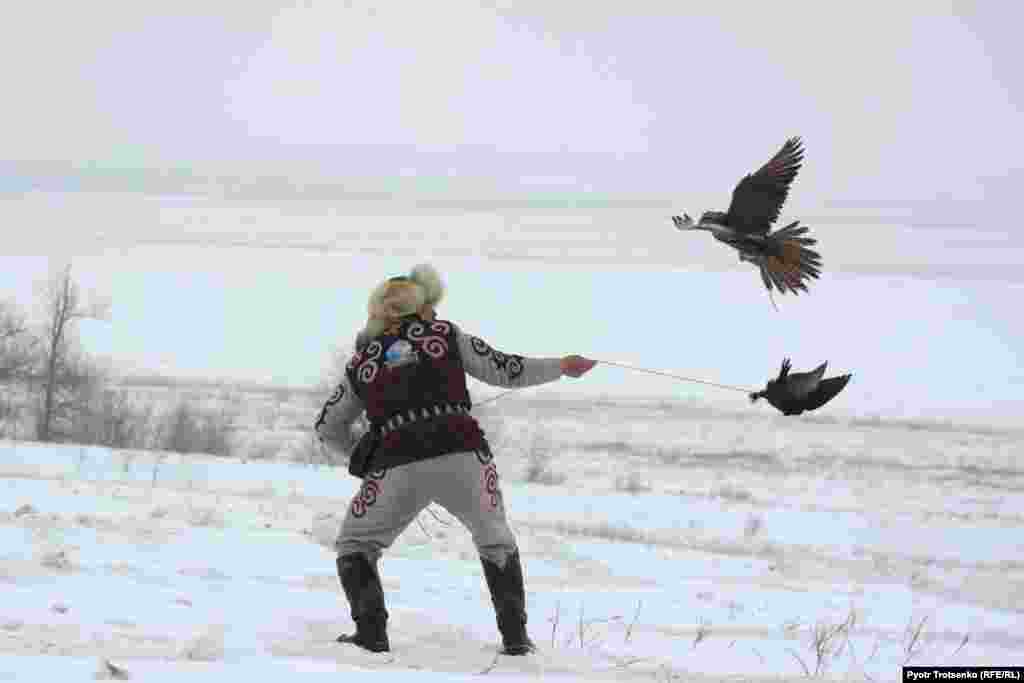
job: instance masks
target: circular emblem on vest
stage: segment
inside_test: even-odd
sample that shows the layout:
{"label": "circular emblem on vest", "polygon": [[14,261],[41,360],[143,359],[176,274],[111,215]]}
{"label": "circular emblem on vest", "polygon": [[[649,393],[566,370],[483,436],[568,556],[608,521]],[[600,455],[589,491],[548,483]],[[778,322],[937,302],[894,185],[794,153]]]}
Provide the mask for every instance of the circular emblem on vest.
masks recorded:
{"label": "circular emblem on vest", "polygon": [[384,353],[384,362],[387,367],[393,368],[419,361],[417,353],[408,340],[402,340],[398,340],[391,344]]}

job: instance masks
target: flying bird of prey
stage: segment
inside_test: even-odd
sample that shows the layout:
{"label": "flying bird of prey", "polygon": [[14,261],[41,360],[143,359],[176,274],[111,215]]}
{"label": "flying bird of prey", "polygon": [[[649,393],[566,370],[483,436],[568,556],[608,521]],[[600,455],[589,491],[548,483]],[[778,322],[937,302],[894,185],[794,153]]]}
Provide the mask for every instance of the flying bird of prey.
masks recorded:
{"label": "flying bird of prey", "polygon": [[783,360],[778,378],[768,381],[764,390],[748,394],[752,403],[763,397],[774,407],[786,415],[796,415],[819,408],[836,396],[846,385],[853,375],[847,374],[830,378],[824,378],[827,362],[820,365],[812,371],[804,373],[791,373],[790,359]]}
{"label": "flying bird of prey", "polygon": [[728,212],[706,211],[696,223],[688,214],[671,217],[678,230],[708,230],[718,240],[736,249],[740,260],[752,263],[759,268],[762,280],[771,297],[773,286],[781,293],[807,291],[807,279],[819,277],[821,264],[820,255],[810,248],[817,240],[806,236],[808,229],[795,221],[773,232],[769,232],[771,226],[778,218],[792,183],[801,167],[803,156],[802,143],[800,137],[793,137],[759,170],[742,178],[734,188]]}

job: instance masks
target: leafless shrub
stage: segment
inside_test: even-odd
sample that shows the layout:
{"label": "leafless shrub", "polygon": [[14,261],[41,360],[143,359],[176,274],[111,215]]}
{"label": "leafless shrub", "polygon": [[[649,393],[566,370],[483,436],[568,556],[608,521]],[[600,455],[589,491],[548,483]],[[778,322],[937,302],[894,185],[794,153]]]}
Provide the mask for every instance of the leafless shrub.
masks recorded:
{"label": "leafless shrub", "polygon": [[72,427],[72,439],[78,443],[97,445],[118,449],[127,449],[132,448],[143,449],[155,446],[152,436],[154,429],[152,404],[142,407],[134,405],[124,393],[107,386],[94,394],[84,405]]}
{"label": "leafless shrub", "polygon": [[562,485],[567,479],[567,475],[551,470],[545,462],[537,460],[531,460],[527,467],[524,478],[527,483],[533,483],[552,486]]}
{"label": "leafless shrub", "polygon": [[272,461],[278,459],[281,453],[285,451],[290,439],[287,435],[283,438],[277,435],[265,435],[258,440],[246,444],[241,455],[243,461],[253,460],[254,461]]}
{"label": "leafless shrub", "polygon": [[[0,438],[10,438],[18,441],[19,435],[24,434],[28,431],[22,423],[26,414],[26,408],[24,399],[21,394],[21,389],[17,380],[7,379],[0,387]],[[0,366],[5,360],[0,357]],[[0,374],[4,369],[0,367]]]}
{"label": "leafless shrub", "polygon": [[14,512],[14,517],[20,517],[26,515],[34,514],[39,513],[37,509],[29,503],[25,503],[18,507]]}
{"label": "leafless shrub", "polygon": [[618,476],[615,481],[615,491],[628,493],[634,495],[651,492],[652,488],[650,484],[640,479],[635,474],[631,474]]}
{"label": "leafless shrub", "polygon": [[701,618],[698,624],[698,626],[693,643],[693,647],[696,647],[699,643],[710,635],[711,629],[711,623]]}
{"label": "leafless shrub", "polygon": [[546,434],[538,430],[534,432],[525,450],[527,465],[524,475],[524,480],[528,483],[534,483],[546,485],[559,485],[564,483],[568,477],[563,473],[556,472],[551,469],[550,464],[553,455],[551,442]]}
{"label": "leafless shrub", "polygon": [[222,411],[208,411],[203,413],[186,402],[181,402],[165,417],[163,433],[164,438],[163,449],[179,453],[202,453],[220,456],[230,456],[233,450],[231,440],[231,418],[229,413]]}
{"label": "leafless shrub", "polygon": [[200,527],[222,527],[226,524],[223,514],[215,508],[207,507],[194,507],[190,506],[188,512],[188,521],[190,525]]}
{"label": "leafless shrub", "polygon": [[179,453],[198,452],[198,448],[193,448],[196,443],[196,427],[192,409],[185,403],[179,403],[172,412],[165,416],[164,449]]}
{"label": "leafless shrub", "polygon": [[634,444],[621,440],[614,441],[597,441],[578,444],[577,448],[583,452],[599,452],[612,454],[633,452],[634,448]]}
{"label": "leafless shrub", "polygon": [[712,490],[710,496],[737,502],[749,502],[754,498],[750,491],[727,483],[720,486]]}
{"label": "leafless shrub", "polygon": [[688,459],[691,455],[690,450],[682,447],[674,446],[669,447],[657,447],[652,453],[654,458],[662,465],[675,466]]}
{"label": "leafless shrub", "polygon": [[[34,361],[33,352],[37,344],[30,332],[25,313],[12,301],[0,300],[0,383],[7,385],[13,381],[23,379],[30,369]],[[0,414],[1,420],[4,414]]]}
{"label": "leafless shrub", "polygon": [[39,557],[39,561],[42,566],[59,571],[69,571],[74,567],[66,549],[60,548],[54,549],[44,550]]}

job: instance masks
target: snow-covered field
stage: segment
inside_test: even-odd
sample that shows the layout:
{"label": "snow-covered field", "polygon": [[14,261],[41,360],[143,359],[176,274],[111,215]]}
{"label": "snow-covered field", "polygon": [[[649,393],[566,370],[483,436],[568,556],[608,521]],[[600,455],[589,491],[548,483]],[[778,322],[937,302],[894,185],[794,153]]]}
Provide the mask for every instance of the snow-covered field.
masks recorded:
{"label": "snow-covered field", "polygon": [[0,441],[0,680],[80,680],[127,675],[134,680],[278,680],[291,673],[386,673],[389,680],[467,680],[481,674],[499,680],[799,680],[811,676],[848,680],[899,680],[902,664],[1024,665],[1024,432],[844,421],[825,417],[781,418],[759,410],[731,414],[688,404],[551,400],[511,397],[483,407],[481,418],[494,442],[508,507],[524,558],[531,634],[542,651],[529,658],[496,657],[497,633],[479,562],[466,532],[442,508],[428,507],[380,563],[389,606],[392,654],[370,654],[332,641],[351,626],[329,546],[357,482],[339,468]]}

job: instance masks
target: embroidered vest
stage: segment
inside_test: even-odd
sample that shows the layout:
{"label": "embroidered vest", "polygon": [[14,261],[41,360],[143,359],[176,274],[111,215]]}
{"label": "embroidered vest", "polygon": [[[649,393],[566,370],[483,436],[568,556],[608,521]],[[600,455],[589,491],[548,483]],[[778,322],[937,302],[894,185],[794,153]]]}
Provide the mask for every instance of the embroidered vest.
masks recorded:
{"label": "embroidered vest", "polygon": [[469,413],[471,404],[454,328],[450,322],[439,320],[428,322],[416,316],[407,316],[357,350],[346,367],[346,373],[354,390],[364,403],[370,424],[382,437],[369,465],[371,471],[380,470],[414,461],[461,451],[481,450],[486,447],[480,426]]}

